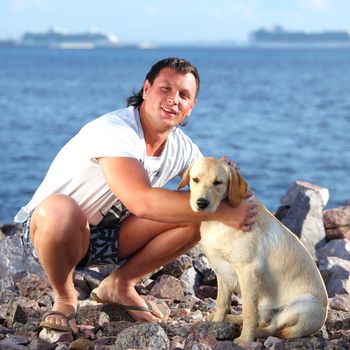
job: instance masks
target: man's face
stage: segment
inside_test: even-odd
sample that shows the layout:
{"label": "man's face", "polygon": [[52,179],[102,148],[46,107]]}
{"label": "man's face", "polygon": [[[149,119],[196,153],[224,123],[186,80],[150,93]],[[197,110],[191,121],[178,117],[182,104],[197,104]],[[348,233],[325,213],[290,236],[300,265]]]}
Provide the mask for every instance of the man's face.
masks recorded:
{"label": "man's face", "polygon": [[190,114],[195,104],[196,98],[196,91],[197,87],[194,75],[190,73],[183,74],[177,72],[171,68],[163,68],[151,86],[148,80],[145,81],[143,91],[143,97],[144,101],[141,109],[147,118],[151,118],[160,126],[166,128],[177,126],[179,124]]}

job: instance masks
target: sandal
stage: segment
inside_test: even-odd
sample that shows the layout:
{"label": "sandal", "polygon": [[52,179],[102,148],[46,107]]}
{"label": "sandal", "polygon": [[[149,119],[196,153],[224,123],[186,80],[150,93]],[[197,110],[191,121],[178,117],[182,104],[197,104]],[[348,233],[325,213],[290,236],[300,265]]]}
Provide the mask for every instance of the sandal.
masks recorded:
{"label": "sandal", "polygon": [[50,322],[45,321],[45,319],[49,316],[58,316],[63,319],[66,320],[68,326],[70,320],[74,319],[76,315],[74,313],[67,316],[61,312],[57,311],[48,311],[43,314],[40,324],[40,327],[53,330],[70,332],[75,333],[71,327],[57,324]]}

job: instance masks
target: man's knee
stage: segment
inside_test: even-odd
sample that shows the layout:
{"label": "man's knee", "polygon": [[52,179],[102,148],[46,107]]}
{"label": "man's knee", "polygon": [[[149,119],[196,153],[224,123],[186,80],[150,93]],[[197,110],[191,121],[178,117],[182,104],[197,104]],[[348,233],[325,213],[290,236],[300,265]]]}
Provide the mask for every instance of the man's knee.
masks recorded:
{"label": "man's knee", "polygon": [[36,241],[44,236],[58,242],[63,243],[67,240],[71,241],[75,234],[79,231],[85,230],[87,223],[86,216],[76,202],[68,196],[60,195],[53,195],[44,200],[33,212],[30,229],[31,238],[33,242]]}

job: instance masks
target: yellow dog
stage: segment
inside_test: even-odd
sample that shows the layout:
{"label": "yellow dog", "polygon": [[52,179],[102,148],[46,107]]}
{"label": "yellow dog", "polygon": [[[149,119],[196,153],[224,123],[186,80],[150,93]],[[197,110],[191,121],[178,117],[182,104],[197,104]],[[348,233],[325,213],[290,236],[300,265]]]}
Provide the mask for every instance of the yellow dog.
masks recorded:
{"label": "yellow dog", "polygon": [[[218,287],[217,306],[213,319],[216,323],[224,320],[242,325],[241,336],[234,341],[241,345],[254,340],[257,337],[266,337],[272,335],[284,338],[293,338],[311,335],[320,330],[326,319],[328,304],[327,292],[319,271],[311,256],[299,239],[267,210],[258,200],[256,222],[249,232],[242,232],[217,221],[201,222],[201,243],[204,252],[217,275]],[[179,186],[180,189],[189,183],[191,191],[190,204],[193,210],[214,212],[222,200],[227,199],[232,206],[237,206],[247,191],[247,184],[236,169],[229,166],[225,161],[212,158],[201,158],[193,163],[186,172]],[[232,291],[242,294],[242,315],[226,315],[230,310]]]}

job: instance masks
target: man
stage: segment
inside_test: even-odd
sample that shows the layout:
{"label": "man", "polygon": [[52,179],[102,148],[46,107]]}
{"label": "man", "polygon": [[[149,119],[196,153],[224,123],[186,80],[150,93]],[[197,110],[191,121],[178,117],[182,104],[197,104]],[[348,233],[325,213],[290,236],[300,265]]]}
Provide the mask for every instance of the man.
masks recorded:
{"label": "man", "polygon": [[100,302],[123,305],[136,320],[159,321],[165,316],[164,305],[154,302],[148,302],[136,292],[135,285],[143,276],[186,252],[199,241],[199,223],[204,220],[218,220],[245,231],[255,222],[256,209],[253,201],[245,200],[234,209],[224,202],[216,213],[195,213],[190,209],[188,192],[178,192],[161,188],[164,184],[184,171],[194,159],[202,156],[198,148],[178,127],[190,114],[195,105],[200,83],[197,69],[186,60],[175,58],[169,58],[156,63],[147,75],[141,91],[128,99],[128,108],[109,113],[89,123],[63,147],[54,160],[45,178],[29,203],[17,215],[14,221],[23,222],[23,241],[33,256],[39,260],[52,286],[54,293],[54,305],[52,311],[44,316],[41,325],[48,328],[77,331],[75,316],[77,304],[77,294],[73,285],[73,272],[75,268],[102,263],[112,263],[120,266],[93,291],[92,297]]}

